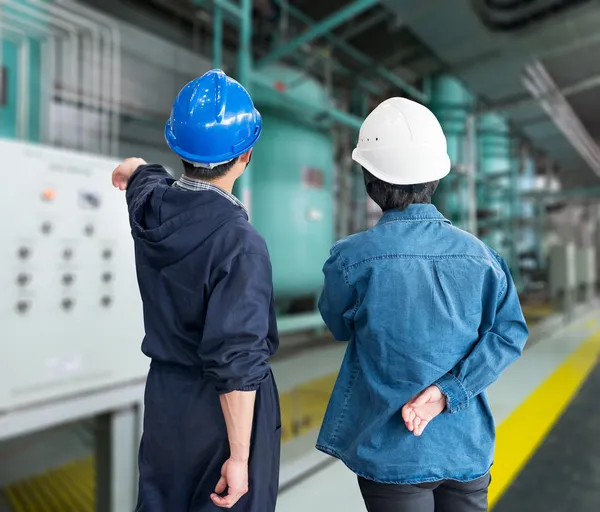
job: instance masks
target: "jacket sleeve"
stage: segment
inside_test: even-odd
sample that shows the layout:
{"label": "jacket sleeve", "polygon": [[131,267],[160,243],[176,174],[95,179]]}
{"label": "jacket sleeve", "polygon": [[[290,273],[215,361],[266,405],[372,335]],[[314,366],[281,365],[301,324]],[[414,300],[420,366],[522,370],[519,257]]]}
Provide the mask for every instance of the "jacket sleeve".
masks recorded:
{"label": "jacket sleeve", "polygon": [[500,292],[491,307],[490,319],[486,321],[486,326],[482,321],[483,333],[471,353],[465,358],[450,372],[442,377],[435,383],[447,398],[447,411],[453,413],[466,409],[469,405],[470,399],[476,396],[497,380],[504,370],[521,355],[529,334],[527,326],[522,312],[517,292],[506,263],[496,254],[504,275],[501,281]]}
{"label": "jacket sleeve", "polygon": [[130,178],[126,190],[126,199],[129,212],[135,211],[138,204],[144,201],[145,198],[159,182],[171,177],[169,173],[160,165],[151,164],[149,165],[143,165],[137,168]]}
{"label": "jacket sleeve", "polygon": [[268,341],[272,298],[272,274],[270,261],[267,255],[243,253],[234,258],[210,294],[202,340],[198,350],[199,356],[202,361],[205,376],[213,382],[218,393],[223,394],[235,391],[255,391],[270,372],[269,360],[270,352]]}
{"label": "jacket sleeve", "polygon": [[354,288],[349,284],[345,270],[342,265],[342,260],[340,254],[334,247],[331,252],[331,255],[323,267],[324,279],[324,287],[318,304],[319,310],[324,321],[336,340],[341,341],[349,341],[353,331],[353,326],[354,316],[356,312],[357,300]]}

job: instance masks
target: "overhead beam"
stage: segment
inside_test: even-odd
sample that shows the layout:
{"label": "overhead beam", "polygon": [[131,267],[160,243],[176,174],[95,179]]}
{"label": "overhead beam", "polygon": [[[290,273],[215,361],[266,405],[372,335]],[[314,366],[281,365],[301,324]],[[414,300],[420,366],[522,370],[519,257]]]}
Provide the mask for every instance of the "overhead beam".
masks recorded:
{"label": "overhead beam", "polygon": [[[343,38],[339,37],[332,33],[324,33],[324,38],[358,62],[368,68],[372,68],[374,74],[385,80],[401,90],[409,94],[425,104],[429,99],[425,93],[411,86],[394,73],[385,67],[377,64],[371,57],[346,42]],[[287,7],[289,14],[301,22],[311,27],[320,25],[301,11],[288,3]],[[282,0],[274,0],[280,5],[282,5]],[[259,66],[265,62],[264,58],[263,60],[258,62]]]}
{"label": "overhead beam", "polygon": [[323,20],[315,24],[297,38],[277,48],[270,54],[265,57],[258,62],[258,66],[263,66],[267,64],[275,62],[289,55],[303,45],[316,38],[320,37],[333,30],[347,21],[377,4],[379,0],[356,0],[340,10],[339,10]]}

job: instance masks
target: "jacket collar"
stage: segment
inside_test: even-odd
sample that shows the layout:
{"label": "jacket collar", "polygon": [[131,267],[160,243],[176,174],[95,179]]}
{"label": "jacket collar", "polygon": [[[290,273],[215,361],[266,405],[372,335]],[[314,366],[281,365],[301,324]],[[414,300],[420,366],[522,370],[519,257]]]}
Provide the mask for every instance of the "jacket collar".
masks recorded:
{"label": "jacket collar", "polygon": [[401,221],[407,222],[424,221],[432,221],[443,222],[451,224],[437,209],[433,204],[414,204],[402,211],[396,210],[390,210],[384,213],[378,224]]}

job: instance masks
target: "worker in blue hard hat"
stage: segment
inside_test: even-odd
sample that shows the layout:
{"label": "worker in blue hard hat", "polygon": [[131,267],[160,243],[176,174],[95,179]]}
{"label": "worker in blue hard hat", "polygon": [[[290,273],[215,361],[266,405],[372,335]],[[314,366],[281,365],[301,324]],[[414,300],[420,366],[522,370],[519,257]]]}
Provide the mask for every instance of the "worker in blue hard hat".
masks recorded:
{"label": "worker in blue hard hat", "polygon": [[183,161],[184,174],[176,181],[159,165],[149,165],[141,159],[127,159],[113,172],[113,184],[126,192],[135,251],[138,280],[144,308],[145,337],[141,349],[151,360],[145,395],[144,430],[139,453],[139,512],[205,512],[223,508],[248,512],[274,512],[278,487],[280,440],[280,414],[277,390],[268,361],[279,345],[274,311],[271,263],[265,242],[249,223],[245,206],[231,194],[235,183],[250,162],[252,150],[261,133],[262,120],[245,88],[219,70],[213,70],[185,86],[176,99],[165,132],[168,145]]}
{"label": "worker in blue hard hat", "polygon": [[529,334],[510,272],[501,256],[472,235],[453,226],[430,202],[439,182],[451,171],[446,139],[437,118],[425,106],[404,98],[390,98],[379,105],[364,121],[352,158],[362,167],[367,194],[384,212],[376,227],[336,243],[324,268],[325,284],[318,308],[335,338],[349,343],[318,439],[318,449],[342,460],[358,477],[360,489],[369,512],[485,512],[488,508],[488,489],[494,450],[495,426],[485,391],[521,354]]}

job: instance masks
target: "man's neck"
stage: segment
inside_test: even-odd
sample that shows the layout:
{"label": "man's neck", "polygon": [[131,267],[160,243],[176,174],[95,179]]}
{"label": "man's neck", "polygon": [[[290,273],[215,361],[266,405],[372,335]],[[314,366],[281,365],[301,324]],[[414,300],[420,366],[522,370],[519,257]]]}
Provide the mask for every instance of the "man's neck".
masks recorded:
{"label": "man's neck", "polygon": [[203,180],[185,175],[186,179],[195,181],[199,181],[213,185],[218,187],[226,191],[231,194],[233,193],[233,186],[235,182],[235,179],[225,177],[217,179],[211,180]]}

